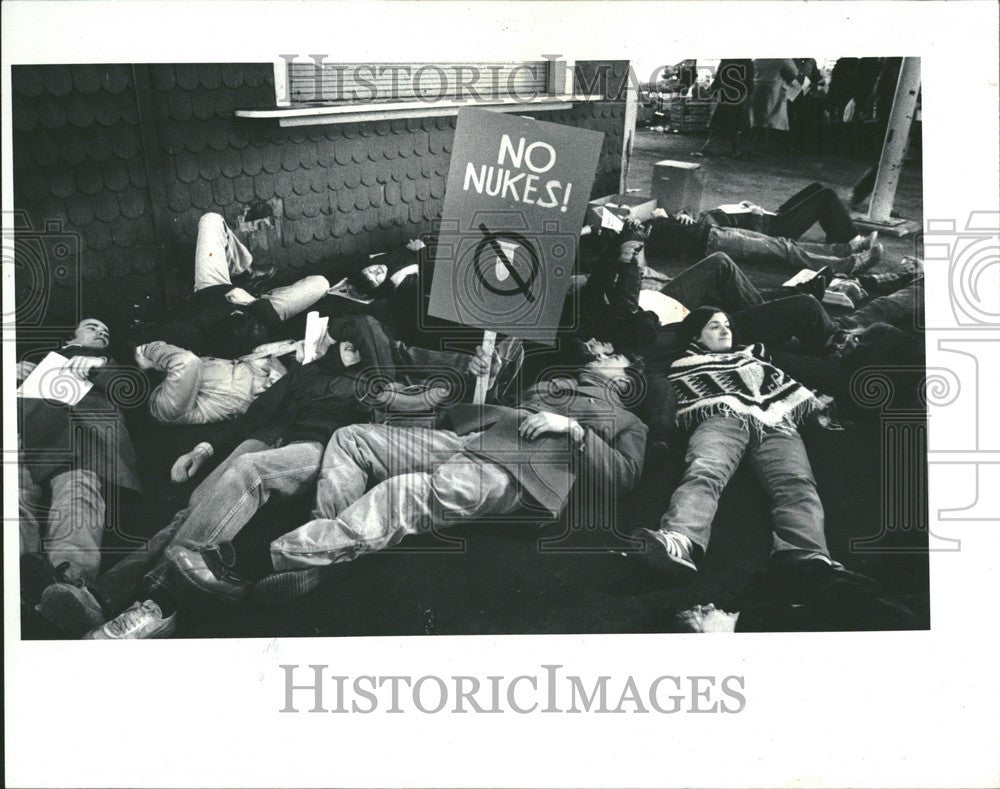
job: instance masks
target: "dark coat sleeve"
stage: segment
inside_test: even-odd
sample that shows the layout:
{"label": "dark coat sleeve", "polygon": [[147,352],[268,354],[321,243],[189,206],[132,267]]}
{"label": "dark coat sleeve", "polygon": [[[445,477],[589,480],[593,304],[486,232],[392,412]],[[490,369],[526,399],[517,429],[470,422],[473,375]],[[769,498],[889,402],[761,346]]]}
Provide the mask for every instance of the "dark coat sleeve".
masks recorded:
{"label": "dark coat sleeve", "polygon": [[628,414],[624,425],[611,436],[607,430],[592,426],[585,426],[585,435],[580,450],[581,465],[578,470],[577,485],[585,478],[588,484],[594,484],[597,490],[613,491],[615,495],[620,496],[634,489],[638,484],[642,473],[648,429],[638,418]]}
{"label": "dark coat sleeve", "polygon": [[263,428],[277,417],[294,381],[300,374],[301,367],[287,374],[255,398],[245,413],[225,424],[212,442],[214,452],[224,457],[255,432]]}

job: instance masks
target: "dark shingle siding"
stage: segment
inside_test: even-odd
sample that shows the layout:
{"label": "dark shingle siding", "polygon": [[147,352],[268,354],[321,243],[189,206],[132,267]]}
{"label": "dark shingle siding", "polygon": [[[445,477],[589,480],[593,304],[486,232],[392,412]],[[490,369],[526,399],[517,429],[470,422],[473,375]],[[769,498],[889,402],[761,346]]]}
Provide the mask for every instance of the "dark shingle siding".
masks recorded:
{"label": "dark shingle siding", "polygon": [[[270,64],[157,64],[149,67],[153,116],[162,149],[151,158],[161,163],[170,238],[160,239],[180,257],[176,267],[189,270],[199,217],[207,211],[218,211],[230,222],[251,203],[281,198],[282,246],[254,252],[283,267],[305,265],[344,255],[384,250],[426,231],[441,212],[456,120],[452,117],[282,128],[276,122],[235,118],[233,110],[274,105],[273,71]],[[81,238],[78,268],[57,279],[50,308],[55,315],[66,309],[76,277],[82,278],[84,307],[106,313],[146,299],[162,305],[163,296],[156,270],[156,233],[145,169],[133,73],[129,65],[17,66],[13,71],[15,207],[26,211],[34,229],[53,219]],[[606,135],[593,192],[595,196],[618,191],[625,103],[608,101],[595,104],[578,104],[568,110],[532,114],[540,119],[603,131]]]}

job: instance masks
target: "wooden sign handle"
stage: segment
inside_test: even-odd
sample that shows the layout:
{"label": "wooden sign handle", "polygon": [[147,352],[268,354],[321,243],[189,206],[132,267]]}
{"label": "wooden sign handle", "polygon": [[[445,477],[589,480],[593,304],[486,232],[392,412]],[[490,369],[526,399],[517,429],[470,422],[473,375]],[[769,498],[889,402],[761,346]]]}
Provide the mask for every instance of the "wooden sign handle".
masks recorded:
{"label": "wooden sign handle", "polygon": [[476,386],[473,399],[473,404],[484,404],[485,398],[489,384],[490,372],[497,333],[490,330],[484,330],[483,339],[481,345],[487,353],[491,360],[490,367],[485,374],[477,377]]}

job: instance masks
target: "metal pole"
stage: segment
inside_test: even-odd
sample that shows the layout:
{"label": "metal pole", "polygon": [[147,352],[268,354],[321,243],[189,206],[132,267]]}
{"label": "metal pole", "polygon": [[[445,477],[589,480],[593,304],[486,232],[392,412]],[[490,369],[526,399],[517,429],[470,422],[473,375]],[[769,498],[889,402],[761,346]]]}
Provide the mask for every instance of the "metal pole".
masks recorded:
{"label": "metal pole", "polygon": [[920,58],[903,57],[891,111],[867,218],[868,221],[886,223],[890,221],[892,208],[898,184],[920,87]]}

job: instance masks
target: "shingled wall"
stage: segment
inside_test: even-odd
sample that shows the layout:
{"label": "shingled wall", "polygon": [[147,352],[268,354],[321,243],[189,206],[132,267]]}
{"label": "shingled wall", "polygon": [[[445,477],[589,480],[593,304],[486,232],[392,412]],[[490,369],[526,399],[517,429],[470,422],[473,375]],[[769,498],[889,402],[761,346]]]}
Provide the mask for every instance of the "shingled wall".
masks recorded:
{"label": "shingled wall", "polygon": [[[49,241],[29,252],[17,269],[18,305],[38,305],[40,287],[49,289],[40,324],[63,321],[73,316],[78,296],[85,314],[99,314],[115,322],[164,317],[171,300],[171,283],[190,272],[198,219],[207,210],[222,213],[233,226],[251,204],[270,201],[278,207],[277,236],[263,236],[253,252],[283,267],[325,262],[337,257],[388,249],[428,230],[441,211],[456,119],[452,117],[282,128],[276,122],[235,118],[234,110],[275,106],[272,64],[159,64],[148,66],[107,65],[21,66],[13,68],[14,190],[18,239],[35,239],[40,231]],[[575,104],[572,109],[532,114],[540,119],[604,131],[605,140],[593,192],[594,196],[618,191],[625,103],[607,100]],[[620,83],[628,62],[613,62],[608,85]],[[70,238],[69,251],[53,240]],[[595,63],[578,65],[590,71]]]}

